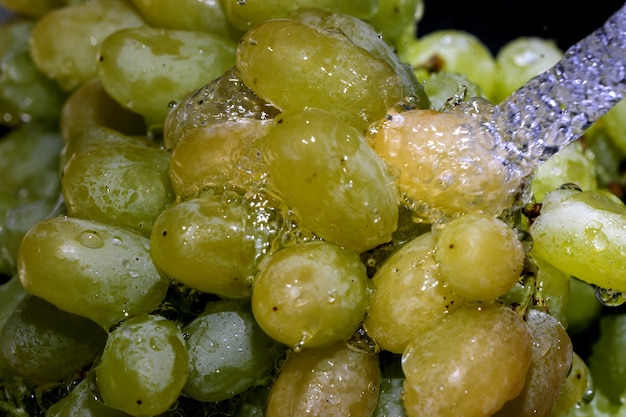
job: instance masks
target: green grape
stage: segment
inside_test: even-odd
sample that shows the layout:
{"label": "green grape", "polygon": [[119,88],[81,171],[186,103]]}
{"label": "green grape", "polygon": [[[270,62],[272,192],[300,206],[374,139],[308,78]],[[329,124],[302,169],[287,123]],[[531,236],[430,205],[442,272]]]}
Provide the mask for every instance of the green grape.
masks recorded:
{"label": "green grape", "polygon": [[495,82],[495,90],[493,96],[496,102],[502,101],[529,80],[555,65],[563,57],[563,52],[557,45],[555,41],[543,38],[535,37],[519,37],[509,41],[500,48],[495,58],[496,64],[496,70],[498,75]]}
{"label": "green grape", "polygon": [[170,183],[168,173],[170,154],[165,150],[155,146],[148,146],[121,140],[109,141],[104,148],[95,140],[91,146],[87,145],[75,150],[64,165],[61,182],[63,194],[69,216],[89,219],[117,226],[128,227],[149,237],[155,218],[169,205],[174,201],[174,192]]}
{"label": "green grape", "polygon": [[588,360],[588,364],[596,391],[596,396],[600,391],[605,395],[612,404],[623,406],[626,392],[626,351],[625,347],[626,341],[626,315],[622,314],[613,314],[601,317],[599,325],[600,333],[599,337],[594,343],[592,347],[592,352]]}
{"label": "green grape", "polygon": [[402,358],[402,368],[406,377],[404,387],[404,404],[409,417],[425,416],[448,417],[463,415],[467,417],[490,416],[508,401],[516,397],[522,391],[530,363],[532,349],[529,329],[521,317],[507,307],[497,304],[474,307],[469,306],[456,310],[437,326],[414,339],[407,347]]}
{"label": "green grape", "polygon": [[233,67],[226,71],[223,75],[195,90],[190,92],[179,101],[167,115],[164,127],[164,146],[168,149],[173,149],[181,138],[189,131],[200,127],[205,128],[221,123],[244,122],[250,120],[264,121],[271,119],[281,111],[260,98],[242,82],[237,69]]}
{"label": "green grape", "polygon": [[413,96],[417,103],[412,104],[423,108],[429,108],[428,98],[424,93],[422,86],[418,81],[410,65],[401,62],[391,46],[382,39],[380,34],[372,24],[356,17],[339,13],[324,13],[316,9],[304,9],[292,13],[289,17],[303,21],[330,32],[336,31],[345,35],[356,45],[366,50],[376,57],[388,63],[394,70],[400,78],[404,97]]}
{"label": "green grape", "polygon": [[541,202],[547,193],[555,190],[565,184],[575,184],[583,190],[593,190],[598,188],[598,181],[596,176],[597,164],[595,154],[588,149],[585,149],[583,145],[579,140],[566,146],[558,153],[554,155],[536,169],[532,179],[531,190],[536,201]]}
{"label": "green grape", "polygon": [[267,135],[260,140],[259,147],[268,166],[271,185],[276,189],[301,220],[303,225],[321,238],[359,252],[364,251],[391,240],[391,235],[397,226],[398,214],[398,198],[393,178],[382,160],[374,153],[358,130],[324,111],[311,109],[300,112],[285,113],[275,119]]}
{"label": "green grape", "polygon": [[107,94],[98,77],[85,82],[75,89],[64,103],[60,120],[60,132],[66,143],[85,130],[94,127],[106,127],[126,135],[145,135],[147,130],[142,117],[124,108]]}
{"label": "green grape", "polygon": [[0,66],[2,70],[0,74],[0,125],[6,125],[12,127],[31,121],[56,122],[59,117],[59,111],[65,96],[56,83],[43,75],[35,66],[29,54],[28,40],[35,23],[32,19],[14,19],[0,26]]}
{"label": "green grape", "polygon": [[227,301],[216,301],[208,304],[204,311],[183,328],[190,357],[190,373],[183,391],[185,395],[202,402],[213,402],[227,399],[244,392],[255,385],[270,381],[270,373],[274,368],[274,364],[282,350],[277,343],[264,333],[256,322],[247,302]]}
{"label": "green grape", "polygon": [[27,291],[46,300],[63,310],[91,319],[106,329],[127,317],[153,311],[165,297],[170,280],[157,269],[150,256],[148,239],[129,229],[65,216],[59,216],[39,222],[28,231],[22,240],[18,256],[18,271],[21,282]]}
{"label": "green grape", "polygon": [[363,324],[369,334],[382,349],[400,354],[412,340],[435,326],[450,313],[464,304],[466,300],[453,292],[441,278],[434,255],[435,251],[436,237],[432,232],[427,232],[411,240],[387,258],[373,276],[372,281],[375,289]]}
{"label": "green grape", "polygon": [[575,351],[572,357],[572,365],[564,384],[551,411],[550,417],[563,417],[568,415],[572,409],[583,408],[588,400],[593,385],[587,364]]}
{"label": "green grape", "polygon": [[622,176],[621,164],[626,154],[609,135],[606,128],[606,114],[602,117],[586,131],[582,139],[595,159],[595,164],[597,183],[597,187],[610,189],[614,186],[622,183]]}
{"label": "green grape", "polygon": [[30,383],[36,385],[64,381],[85,369],[103,349],[108,333],[91,320],[60,310],[43,299],[30,295],[21,301],[3,327],[0,339],[0,352],[13,372]]}
{"label": "green grape", "polygon": [[139,136],[128,136],[110,128],[93,125],[82,130],[71,137],[65,144],[59,155],[59,162],[60,168],[59,175],[63,175],[63,169],[71,157],[78,151],[84,152],[90,148],[105,148],[129,145],[143,147],[155,146],[155,142],[147,136],[143,135]]}
{"label": "green grape", "polygon": [[603,128],[613,144],[618,147],[622,154],[626,152],[626,136],[624,133],[626,130],[625,113],[626,115],[626,99],[619,102],[604,115],[601,119],[603,124]]}
{"label": "green grape", "polygon": [[568,303],[565,312],[568,332],[571,334],[580,334],[591,327],[590,326],[598,320],[602,312],[602,305],[596,295],[596,290],[594,286],[573,277],[569,278],[569,290]]}
{"label": "green grape", "polygon": [[[26,291],[24,290],[18,277],[14,276],[0,284],[0,335],[2,334],[2,330],[18,305],[27,295]],[[0,381],[7,379],[12,375],[9,365],[3,354],[0,354]],[[0,338],[0,346],[3,342]]]}
{"label": "green grape", "polygon": [[110,333],[99,361],[94,369],[97,394],[107,406],[123,411],[133,416],[154,416],[167,411],[178,398],[187,380],[189,372],[189,357],[183,336],[179,328],[171,321],[159,316],[140,314],[128,319]]}
{"label": "green grape", "polygon": [[177,30],[202,31],[208,32],[237,41],[243,33],[243,30],[235,28],[226,18],[222,1],[172,0],[161,0],[157,2],[150,0],[132,0],[133,4],[137,7],[148,24],[154,27]]}
{"label": "green grape", "polygon": [[[142,27],[119,30],[105,39],[101,46],[97,68],[97,73],[106,92],[124,107],[143,116],[149,126],[162,126],[170,108],[170,103],[181,98],[190,91],[221,75],[235,63],[236,42],[206,32],[158,29],[144,26]],[[177,76],[185,73],[185,77]]]}
{"label": "green grape", "polygon": [[[398,74],[390,65],[359,46],[336,30],[326,30],[295,19],[277,19],[262,22],[251,29],[242,37],[238,47],[236,61],[242,80],[262,98],[284,111],[296,111],[311,108],[326,110],[363,131],[373,122],[381,119],[389,108],[395,105],[403,98],[402,83]],[[294,55],[293,50],[301,51]]]}
{"label": "green grape", "polygon": [[626,292],[624,253],[626,246],[626,207],[619,199],[605,190],[578,191],[569,189],[562,189],[550,193],[544,198],[540,214],[529,229],[533,239],[532,255],[536,258],[541,258],[563,272],[605,289]]}
{"label": "green grape", "polygon": [[64,6],[67,0],[0,0],[0,5],[8,10],[31,17],[39,17],[55,9]]}
{"label": "green grape", "polygon": [[228,20],[241,30],[247,30],[257,24],[267,20],[286,17],[292,12],[298,9],[309,8],[315,8],[348,14],[361,18],[367,18],[373,15],[378,8],[379,0],[364,0],[357,2],[350,0],[250,0],[242,1],[232,0],[224,0],[223,4]]}
{"label": "green grape", "polygon": [[367,19],[381,34],[383,39],[392,46],[396,50],[401,51],[406,47],[408,39],[412,39],[415,35],[416,30],[416,26],[421,19],[424,11],[424,0],[380,0],[378,8],[375,14]]}
{"label": "green grape", "polygon": [[379,394],[381,374],[377,355],[351,347],[344,343],[337,343],[327,347],[307,348],[297,352],[289,352],[271,388],[266,411],[266,417],[289,416],[293,417],[310,416],[358,416],[369,417],[373,416]]}
{"label": "green grape", "polygon": [[0,224],[0,256],[2,268],[0,268],[0,274],[11,275],[17,273],[17,260],[20,243],[23,237],[30,228],[37,223],[49,217],[61,214],[62,208],[57,200],[47,199],[39,199],[10,206],[5,212],[0,207],[0,215],[3,220]]}
{"label": "green grape", "polygon": [[0,140],[0,172],[11,174],[4,175],[0,184],[0,194],[5,194],[16,197],[21,202],[25,202],[40,199],[57,199],[59,192],[58,163],[58,156],[64,143],[59,134],[49,126],[36,123],[28,123],[10,131]]}
{"label": "green grape", "polygon": [[395,360],[389,364],[381,365],[382,371],[382,377],[379,390],[379,396],[376,408],[373,417],[406,417],[406,413],[402,398],[403,398],[404,382],[405,378],[401,368],[400,360]]}
{"label": "green grape", "polygon": [[548,313],[532,307],[527,313],[526,320],[531,336],[532,355],[525,384],[520,394],[515,398],[507,402],[493,417],[549,417],[552,409],[555,404],[571,368],[573,355],[573,345],[565,329],[558,320]]}
{"label": "green grape", "polygon": [[263,258],[259,266],[259,271],[254,280],[252,296],[252,310],[257,321],[263,330],[274,339],[296,349],[311,347],[326,346],[338,341],[349,339],[357,329],[365,314],[370,298],[370,286],[365,268],[356,252],[348,250],[327,242],[317,240],[298,244],[281,249]]}
{"label": "green grape", "polygon": [[48,408],[45,413],[45,417],[74,417],[78,416],[85,417],[129,417],[130,415],[122,411],[108,407],[94,397],[94,395],[90,389],[88,379],[83,379],[65,396]]}
{"label": "green grape", "polygon": [[229,298],[248,298],[250,294],[250,283],[258,255],[257,248],[261,248],[269,237],[261,231],[254,231],[254,221],[248,217],[248,211],[244,201],[237,199],[229,200],[220,195],[208,194],[172,205],[163,211],[156,220],[150,240],[152,256],[156,264],[170,276],[195,289]]}
{"label": "green grape", "polygon": [[225,122],[188,131],[172,151],[169,167],[169,176],[174,190],[177,196],[182,199],[197,196],[203,191],[221,192],[230,186],[243,185],[238,182],[243,167],[242,159],[247,158],[249,153],[254,151],[253,142],[267,132],[269,124],[265,121],[252,119],[235,122]]}
{"label": "green grape", "polygon": [[493,216],[475,213],[471,213],[456,218],[446,223],[437,235],[435,258],[438,262],[441,279],[447,283],[452,291],[466,298],[482,301],[490,301],[502,296],[513,287],[519,279],[523,269],[525,256],[525,250],[516,232],[503,221]]}
{"label": "green grape", "polygon": [[418,79],[427,79],[430,73],[435,73],[440,71],[461,73],[480,87],[486,97],[493,101],[496,75],[496,64],[494,56],[483,42],[471,33],[462,30],[444,29],[432,32],[416,39],[412,39],[401,52],[400,57],[402,61],[410,64],[414,69]]}
{"label": "green grape", "polygon": [[536,294],[539,299],[538,303],[547,309],[552,316],[559,320],[562,325],[569,328],[567,313],[568,306],[572,306],[574,301],[569,299],[570,293],[570,282],[573,278],[568,274],[556,268],[549,263],[539,258],[533,260],[538,270],[535,275],[536,283]]}
{"label": "green grape", "polygon": [[389,111],[386,118],[377,125],[368,136],[369,143],[377,154],[392,167],[398,178],[398,186],[410,208],[423,220],[432,223],[455,217],[460,214],[474,212],[497,215],[509,207],[517,197],[522,180],[492,154],[491,145],[468,115],[457,111],[442,112],[415,109],[406,111]]}
{"label": "green grape", "polygon": [[476,97],[481,97],[486,98],[479,86],[471,81],[465,75],[458,73],[441,71],[431,74],[428,78],[423,81],[424,89],[431,103],[431,107],[436,110],[443,110],[451,104],[455,104],[460,100]]}
{"label": "green grape", "polygon": [[33,61],[39,70],[48,77],[56,81],[63,90],[70,91],[82,83],[93,78],[97,75],[97,57],[103,40],[111,34],[123,28],[140,26],[144,23],[137,11],[127,2],[123,0],[98,0],[74,4],[59,8],[47,13],[37,21],[30,38],[30,50]]}

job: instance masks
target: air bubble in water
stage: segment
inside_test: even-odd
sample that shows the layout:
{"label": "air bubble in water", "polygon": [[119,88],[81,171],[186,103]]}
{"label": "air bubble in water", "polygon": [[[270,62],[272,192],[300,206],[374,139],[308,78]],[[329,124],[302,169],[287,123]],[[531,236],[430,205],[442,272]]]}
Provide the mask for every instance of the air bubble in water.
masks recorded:
{"label": "air bubble in water", "polygon": [[596,290],[596,297],[601,304],[608,307],[616,307],[621,305],[626,302],[626,297],[624,293],[608,289],[601,288],[597,287]]}

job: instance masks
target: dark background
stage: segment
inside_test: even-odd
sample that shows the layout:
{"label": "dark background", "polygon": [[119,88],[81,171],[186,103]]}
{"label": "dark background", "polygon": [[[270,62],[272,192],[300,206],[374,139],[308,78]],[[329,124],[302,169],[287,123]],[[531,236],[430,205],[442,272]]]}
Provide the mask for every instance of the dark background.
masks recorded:
{"label": "dark background", "polygon": [[524,1],[502,0],[491,1],[471,0],[462,1],[456,0],[424,0],[424,16],[417,26],[418,36],[440,29],[456,29],[468,31],[476,36],[487,45],[494,54],[505,43],[519,36],[537,36],[554,40],[563,51],[599,27],[624,4],[624,0],[588,0],[578,4],[572,0],[528,0]]}

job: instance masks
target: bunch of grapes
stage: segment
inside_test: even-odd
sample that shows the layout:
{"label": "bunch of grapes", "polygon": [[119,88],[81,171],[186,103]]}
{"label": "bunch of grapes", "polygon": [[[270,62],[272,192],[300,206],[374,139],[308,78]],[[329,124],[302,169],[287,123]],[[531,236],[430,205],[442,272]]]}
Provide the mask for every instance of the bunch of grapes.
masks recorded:
{"label": "bunch of grapes", "polygon": [[625,316],[618,307],[626,300],[626,208],[623,201],[622,162],[626,153],[625,106],[618,104],[583,136],[525,176],[504,162],[475,120],[534,76],[555,64],[563,54],[553,41],[531,37],[515,39],[493,54],[478,38],[462,30],[441,30],[417,38],[416,29],[425,9],[422,0],[226,0],[211,2],[192,0],[0,0],[7,12],[0,26],[0,412],[11,417],[124,416],[167,416],[572,417],[626,414]]}

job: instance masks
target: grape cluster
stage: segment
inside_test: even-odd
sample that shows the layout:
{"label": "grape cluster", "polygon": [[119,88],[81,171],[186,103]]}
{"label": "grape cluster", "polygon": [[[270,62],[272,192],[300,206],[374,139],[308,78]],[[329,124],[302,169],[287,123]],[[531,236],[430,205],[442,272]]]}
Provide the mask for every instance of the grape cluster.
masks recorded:
{"label": "grape cluster", "polygon": [[[198,2],[194,0],[0,0],[8,13],[0,25],[0,412],[9,416],[219,416],[572,417],[623,414],[626,389],[622,304],[626,299],[626,207],[623,202],[624,106],[620,103],[581,137],[525,177],[512,170],[477,124],[475,112],[487,112],[533,76],[555,64],[563,54],[551,40],[519,37],[494,54],[471,33],[451,29],[415,37],[424,6],[422,0],[296,0]],[[595,330],[593,345],[578,345]]]}

